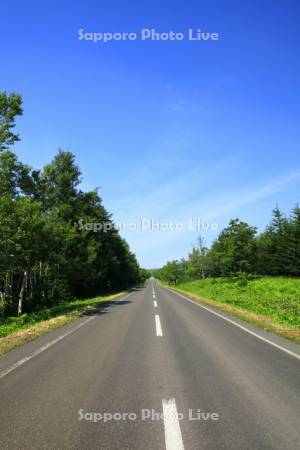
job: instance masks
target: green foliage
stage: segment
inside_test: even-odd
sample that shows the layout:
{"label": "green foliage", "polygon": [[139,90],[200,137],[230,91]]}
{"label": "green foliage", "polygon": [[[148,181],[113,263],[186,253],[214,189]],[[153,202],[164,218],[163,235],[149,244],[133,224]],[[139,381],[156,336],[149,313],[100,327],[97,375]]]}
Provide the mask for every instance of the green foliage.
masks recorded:
{"label": "green foliage", "polygon": [[215,263],[215,267],[220,270],[220,275],[230,275],[239,272],[243,272],[250,273],[254,271],[256,252],[256,244],[255,239],[256,229],[250,226],[246,223],[236,219],[230,221],[229,226],[222,231],[210,250],[210,258]]}
{"label": "green foliage", "polygon": [[13,93],[9,95],[5,92],[0,93],[0,151],[7,149],[16,142],[20,140],[19,135],[14,133],[11,131],[15,126],[15,117],[23,114],[22,105],[22,99],[20,95]]}
{"label": "green foliage", "polygon": [[285,217],[277,206],[273,211],[271,223],[267,226],[266,231],[257,236],[255,228],[237,219],[231,220],[228,226],[222,231],[209,250],[201,237],[187,258],[180,261],[169,261],[163,268],[152,271],[152,275],[170,284],[177,284],[184,281],[208,277],[219,277],[223,276],[232,277],[242,286],[246,286],[252,274],[300,277],[300,209],[298,205],[293,209],[289,218]]}
{"label": "green foliage", "polygon": [[[4,150],[0,155],[0,312],[2,316],[26,313],[50,307],[61,301],[69,301],[76,297],[96,295],[98,293],[125,289],[136,284],[145,279],[145,273],[141,272],[135,257],[112,223],[111,216],[104,207],[97,191],[83,192],[79,189],[81,174],[72,153],[60,150],[51,163],[46,165],[42,170],[34,170],[20,162],[15,154],[9,150]],[[2,150],[17,139],[16,135],[9,134],[8,130],[14,126],[14,116],[21,113],[21,98],[15,95],[9,97],[5,94],[0,94],[0,143]],[[78,225],[81,223],[105,223],[110,225],[109,230],[96,232]]]}
{"label": "green foliage", "polygon": [[145,283],[148,278],[150,278],[151,274],[150,271],[146,270],[147,269],[140,268],[139,271],[139,275],[140,283],[143,284]]}
{"label": "green foliage", "polygon": [[300,210],[297,205],[293,210],[290,218],[284,217],[277,206],[273,211],[273,215],[272,220],[266,231],[259,236],[257,240],[258,249],[257,268],[257,272],[262,274],[277,275],[300,276]]}
{"label": "green foliage", "polygon": [[176,285],[182,278],[184,270],[182,261],[179,261],[175,260],[170,262],[169,262],[159,271],[153,271],[154,276],[160,278],[165,281],[170,285]]}
{"label": "green foliage", "polygon": [[119,294],[115,294],[109,296],[86,299],[79,299],[68,302],[64,302],[49,308],[39,310],[29,313],[25,313],[18,317],[14,316],[7,317],[0,320],[0,338],[10,335],[12,333],[29,328],[38,323],[44,321],[63,315],[68,315],[76,312],[85,314],[84,313],[92,307],[102,307],[107,305],[110,301],[119,296]]}
{"label": "green foliage", "polygon": [[261,277],[257,276],[248,278],[246,284],[240,282],[239,277],[228,278],[222,277],[214,279],[209,278],[202,280],[197,280],[185,282],[178,285],[178,288],[196,295],[240,308],[261,315],[272,318],[276,322],[285,325],[300,327],[300,279],[295,279],[280,277]]}

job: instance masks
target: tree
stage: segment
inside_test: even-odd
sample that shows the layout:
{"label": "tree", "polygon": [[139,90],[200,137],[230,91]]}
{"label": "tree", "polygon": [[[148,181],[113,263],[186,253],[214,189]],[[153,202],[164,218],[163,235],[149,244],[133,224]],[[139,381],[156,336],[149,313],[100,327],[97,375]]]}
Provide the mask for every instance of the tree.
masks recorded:
{"label": "tree", "polygon": [[290,219],[287,225],[287,234],[286,238],[287,242],[288,262],[289,275],[300,277],[300,208],[298,204],[293,208]]}
{"label": "tree", "polygon": [[225,275],[229,275],[241,272],[250,273],[254,271],[256,254],[256,244],[255,237],[257,228],[249,226],[246,222],[239,221],[239,219],[230,220],[229,226],[224,229],[220,234],[217,240],[213,244],[209,254],[215,268],[219,266],[220,274]]}
{"label": "tree", "polygon": [[208,249],[205,245],[205,242],[202,236],[199,236],[197,243],[193,248],[191,253],[188,256],[186,272],[187,271],[188,278],[203,278],[207,275],[208,267],[208,261],[207,257]]}
{"label": "tree", "polygon": [[45,246],[52,244],[51,236],[45,232],[45,219],[41,213],[41,205],[37,202],[32,202],[29,198],[21,197],[15,200],[11,195],[7,194],[0,197],[0,234],[1,238],[0,247],[0,270],[2,285],[2,291],[6,301],[8,310],[20,314],[23,312],[23,303],[28,285],[28,281],[34,268],[40,261],[44,261],[47,256],[45,252]]}
{"label": "tree", "polygon": [[5,150],[0,153],[0,193],[3,194],[9,193],[14,197],[20,194],[27,186],[30,181],[30,168],[19,161],[16,155],[12,152],[8,150]]}
{"label": "tree", "polygon": [[15,117],[23,114],[22,103],[22,99],[20,95],[15,93],[10,94],[10,95],[5,92],[0,93],[0,152],[7,149],[16,142],[20,140],[19,135],[14,133],[11,131],[15,126]]}
{"label": "tree", "polygon": [[[51,306],[62,301],[67,301],[75,296],[88,296],[111,290],[127,289],[145,278],[145,273],[141,271],[134,255],[119,234],[112,221],[111,215],[104,207],[97,191],[83,192],[79,189],[81,173],[72,153],[60,150],[51,163],[40,170],[34,170],[19,161],[17,156],[6,147],[18,140],[18,136],[10,131],[14,124],[15,115],[22,113],[21,106],[21,97],[16,95],[9,96],[0,94],[0,185],[0,312],[2,316],[27,312]],[[108,230],[95,232],[91,229],[78,227],[79,222],[90,222],[108,226]]]}
{"label": "tree", "polygon": [[246,280],[248,273],[277,276],[300,276],[300,208],[297,204],[293,209],[289,218],[286,218],[277,206],[273,209],[271,222],[263,233],[256,236],[256,228],[249,225],[237,219],[230,221],[229,226],[224,229],[213,243],[210,249],[207,249],[201,236],[197,245],[193,247],[192,251],[188,256],[187,260],[169,262],[160,269],[151,270],[152,275],[169,283],[176,283],[180,281],[211,277],[239,275],[241,282]]}
{"label": "tree", "polygon": [[275,275],[288,275],[289,257],[289,246],[288,231],[289,225],[288,221],[279,209],[277,205],[272,212],[272,219],[270,224],[267,228],[265,232],[260,235],[257,241],[258,247],[258,269],[260,273]]}
{"label": "tree", "polygon": [[183,265],[181,260],[181,262],[177,260],[173,260],[168,262],[167,263],[163,268],[161,273],[163,280],[167,282],[170,286],[171,284],[175,285],[178,284],[179,281],[181,281],[183,273]]}
{"label": "tree", "polygon": [[75,157],[71,152],[60,150],[57,155],[56,155],[51,163],[46,165],[38,176],[39,184],[41,192],[39,194],[43,199],[46,208],[52,208],[57,207],[58,210],[62,219],[67,220],[74,220],[75,202],[78,196],[78,187],[81,181],[81,173],[79,168],[75,162]]}

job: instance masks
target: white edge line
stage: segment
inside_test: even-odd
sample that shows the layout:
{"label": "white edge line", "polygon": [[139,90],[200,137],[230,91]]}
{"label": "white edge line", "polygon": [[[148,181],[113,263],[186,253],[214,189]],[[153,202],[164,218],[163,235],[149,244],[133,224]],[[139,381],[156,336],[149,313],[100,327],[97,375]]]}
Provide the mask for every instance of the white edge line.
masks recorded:
{"label": "white edge line", "polygon": [[13,371],[22,365],[29,361],[57,343],[63,339],[76,331],[80,328],[85,325],[93,319],[96,317],[94,315],[83,322],[81,323],[73,329],[55,339],[51,341],[47,344],[41,347],[28,356],[18,361],[11,366],[7,369],[1,372],[0,373],[0,379]]}
{"label": "white edge line", "polygon": [[199,303],[197,303],[178,292],[168,288],[164,288],[174,293],[188,301],[196,306],[200,307],[217,316],[232,324],[246,332],[265,342],[278,349],[300,360],[300,355],[289,350],[282,346],[271,341],[266,338],[265,338],[232,320],[228,318],[223,315],[216,312],[206,307]]}
{"label": "white edge line", "polygon": [[163,336],[161,324],[159,315],[155,315],[156,331],[156,333],[158,337],[162,337]]}
{"label": "white edge line", "polygon": [[184,450],[183,442],[182,437],[177,411],[175,399],[166,400],[162,399],[163,414],[164,424],[165,438],[165,442],[166,450]]}
{"label": "white edge line", "polygon": [[[0,373],[0,379],[7,375],[22,365],[29,361],[54,345],[66,337],[77,331],[79,329],[95,318],[97,316],[92,316],[87,319],[83,322],[82,322],[74,328],[55,339],[51,341],[47,344],[41,347],[28,356],[18,361]],[[121,299],[123,300],[129,296],[131,294],[127,295]],[[117,303],[121,300],[117,300],[116,303]]]}

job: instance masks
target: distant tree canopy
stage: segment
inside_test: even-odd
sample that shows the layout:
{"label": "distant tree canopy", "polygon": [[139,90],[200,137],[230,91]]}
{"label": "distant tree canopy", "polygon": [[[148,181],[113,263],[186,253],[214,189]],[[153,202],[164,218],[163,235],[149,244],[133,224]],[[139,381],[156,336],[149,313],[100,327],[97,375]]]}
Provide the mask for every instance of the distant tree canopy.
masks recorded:
{"label": "distant tree canopy", "polygon": [[236,219],[230,221],[229,226],[224,229],[220,234],[217,240],[213,244],[209,253],[209,256],[211,260],[212,266],[217,273],[219,270],[221,275],[229,275],[233,273],[242,272],[252,273],[255,269],[256,245],[255,236],[256,228],[250,226],[246,223]]}
{"label": "distant tree canopy", "polygon": [[170,284],[177,284],[178,282],[207,277],[230,276],[238,276],[242,277],[248,274],[300,277],[300,207],[296,204],[289,217],[285,217],[278,207],[274,208],[271,222],[263,233],[257,235],[255,228],[237,219],[231,220],[228,226],[222,231],[209,249],[205,247],[202,237],[186,259],[171,261],[161,268],[150,272],[155,276]]}
{"label": "distant tree canopy", "polygon": [[[0,93],[0,279],[0,316],[18,314],[51,306],[61,301],[66,301],[76,296],[88,296],[108,291],[125,289],[138,283],[146,278],[146,273],[140,269],[136,259],[113,225],[111,216],[104,207],[97,191],[84,192],[80,190],[81,174],[72,153],[60,149],[51,163],[46,165],[42,170],[35,170],[20,162],[17,157],[8,147],[20,138],[10,130],[15,126],[14,118],[22,113],[22,99],[16,94],[9,95]],[[95,232],[89,228],[79,226],[80,221],[84,223],[106,223],[111,224],[107,232],[101,231]]]}

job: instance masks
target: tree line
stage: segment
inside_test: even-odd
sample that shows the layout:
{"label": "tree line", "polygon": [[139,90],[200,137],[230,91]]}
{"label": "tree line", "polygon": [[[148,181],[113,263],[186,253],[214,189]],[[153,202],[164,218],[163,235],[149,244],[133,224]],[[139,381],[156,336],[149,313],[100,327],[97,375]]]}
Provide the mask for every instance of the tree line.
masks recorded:
{"label": "tree line", "polygon": [[271,221],[263,233],[257,234],[257,228],[237,219],[231,220],[228,225],[219,235],[209,249],[201,236],[187,258],[170,261],[160,269],[152,271],[153,275],[171,284],[176,284],[183,281],[209,277],[234,276],[246,279],[249,274],[260,275],[281,276],[300,277],[300,206],[296,205],[287,218],[276,205],[273,211]]}
{"label": "tree line", "polygon": [[[0,315],[4,317],[48,307],[62,301],[68,301],[76,297],[90,296],[110,291],[126,289],[142,281],[146,273],[140,269],[135,256],[114,226],[111,215],[105,208],[97,191],[84,192],[80,189],[81,173],[73,154],[67,151],[60,150],[51,162],[40,170],[33,169],[19,160],[10,147],[21,138],[14,131],[16,117],[23,114],[21,95],[2,92],[0,96]],[[85,227],[77,225],[82,222],[112,224],[103,232],[95,232]]]}

